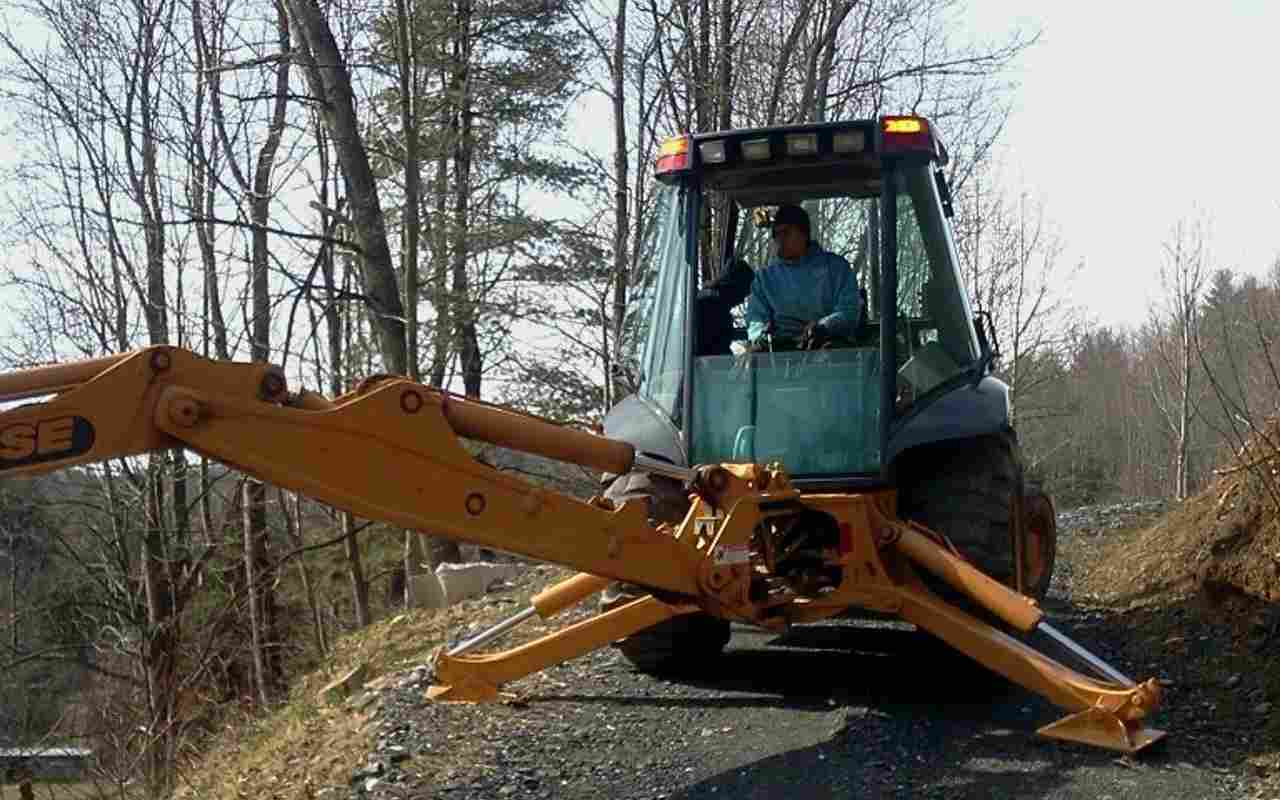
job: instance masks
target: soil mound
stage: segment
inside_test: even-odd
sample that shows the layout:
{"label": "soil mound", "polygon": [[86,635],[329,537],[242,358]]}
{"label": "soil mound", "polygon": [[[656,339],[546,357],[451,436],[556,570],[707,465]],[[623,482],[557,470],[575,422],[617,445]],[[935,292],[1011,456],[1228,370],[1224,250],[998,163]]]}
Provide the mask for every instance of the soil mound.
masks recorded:
{"label": "soil mound", "polygon": [[1235,598],[1273,603],[1280,599],[1280,420],[1271,420],[1224,465],[1214,471],[1215,478],[1204,491],[1171,509],[1147,528],[1112,544],[1100,543],[1099,559],[1084,580],[1087,594],[1138,603],[1198,592],[1214,605]]}

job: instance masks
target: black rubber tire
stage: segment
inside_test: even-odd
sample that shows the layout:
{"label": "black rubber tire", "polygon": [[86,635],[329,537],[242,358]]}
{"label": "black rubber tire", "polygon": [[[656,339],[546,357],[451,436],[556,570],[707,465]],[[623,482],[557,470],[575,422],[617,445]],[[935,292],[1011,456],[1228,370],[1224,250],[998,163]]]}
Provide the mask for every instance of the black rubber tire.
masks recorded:
{"label": "black rubber tire", "polygon": [[[1011,585],[1014,560],[1010,527],[1018,508],[1015,501],[1022,493],[1022,474],[1011,434],[947,441],[908,451],[897,464],[899,515],[945,535],[962,555],[989,576]],[[1008,688],[1003,678],[921,629],[917,656],[927,663],[941,665],[953,677],[952,686],[980,697],[993,697]],[[931,590],[949,602],[997,626],[1001,622],[954,588],[925,570],[919,570],[920,577]]]}
{"label": "black rubber tire", "polygon": [[[731,636],[729,622],[702,612],[696,612],[670,619],[613,643],[633,666],[644,672],[659,674],[677,674],[697,671],[723,651]],[[650,523],[680,523],[689,509],[688,498],[679,483],[671,479],[640,473],[631,473],[616,478],[605,491],[605,497],[618,504],[629,501],[646,503]],[[645,590],[627,584],[612,583],[601,596],[600,609],[604,611],[643,595]]]}
{"label": "black rubber tire", "polygon": [[1013,542],[1010,531],[1023,489],[1022,471],[1011,433],[936,443],[906,452],[896,467],[899,485],[899,513],[903,518],[917,522],[946,536],[967,559],[986,574],[1008,585],[1013,585],[1014,565]]}

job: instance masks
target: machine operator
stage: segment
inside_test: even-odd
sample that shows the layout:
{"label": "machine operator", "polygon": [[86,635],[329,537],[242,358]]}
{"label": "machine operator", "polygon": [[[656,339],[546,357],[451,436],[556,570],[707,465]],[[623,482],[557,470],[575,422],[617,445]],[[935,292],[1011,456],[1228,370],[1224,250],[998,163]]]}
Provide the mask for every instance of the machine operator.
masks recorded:
{"label": "machine operator", "polygon": [[845,258],[827,251],[811,238],[811,227],[808,213],[798,205],[781,205],[772,219],[772,236],[776,246],[776,254],[764,269],[757,271],[750,293],[746,314],[748,339],[752,350],[770,349],[770,336],[774,343],[784,342],[801,349],[815,349],[834,338],[848,338],[853,335],[861,310],[861,301],[854,272]]}

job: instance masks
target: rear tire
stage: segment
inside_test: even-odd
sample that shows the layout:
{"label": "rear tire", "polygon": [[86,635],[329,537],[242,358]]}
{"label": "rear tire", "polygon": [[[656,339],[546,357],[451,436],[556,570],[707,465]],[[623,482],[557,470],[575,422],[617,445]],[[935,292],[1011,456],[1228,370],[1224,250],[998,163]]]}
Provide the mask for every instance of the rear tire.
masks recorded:
{"label": "rear tire", "polygon": [[[689,673],[720,654],[729,641],[731,634],[729,622],[703,612],[695,612],[667,620],[618,641],[613,644],[634,667],[648,673]],[[606,490],[605,497],[620,506],[623,502],[639,502],[644,504],[651,524],[668,523],[676,525],[683,521],[689,507],[688,498],[679,483],[673,480],[643,473],[631,473],[617,477]],[[647,594],[643,588],[616,582],[608,586],[601,597],[600,610],[606,611]]]}
{"label": "rear tire", "polygon": [[[946,536],[959,552],[982,572],[1008,586],[1015,587],[1014,522],[1021,519],[1016,531],[1022,543],[1024,594],[1039,602],[1045,597],[1051,581],[1056,552],[1056,521],[1051,499],[1038,487],[1026,487],[1017,443],[1011,433],[936,443],[904,454],[898,466],[900,515]],[[965,677],[961,682],[982,693],[997,688],[999,676],[924,631],[927,658],[948,662],[950,669]],[[944,599],[1003,629],[1002,623],[947,584],[922,570],[921,580]]]}
{"label": "rear tire", "polygon": [[1050,584],[1056,552],[1056,526],[1051,499],[1037,487],[1026,487],[1019,453],[1013,434],[997,434],[979,437],[941,442],[904,453],[899,465],[899,515],[945,535],[962,555],[985,574],[1011,587],[1015,586],[1014,521],[1021,517],[1017,532],[1022,541],[1025,594],[1037,600],[1043,599]]}

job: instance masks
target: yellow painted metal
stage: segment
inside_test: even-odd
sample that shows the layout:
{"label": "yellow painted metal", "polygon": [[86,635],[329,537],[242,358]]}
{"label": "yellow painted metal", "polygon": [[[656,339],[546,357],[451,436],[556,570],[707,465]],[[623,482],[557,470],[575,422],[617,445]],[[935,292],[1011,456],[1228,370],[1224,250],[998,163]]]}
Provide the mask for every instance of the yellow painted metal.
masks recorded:
{"label": "yellow painted metal", "polygon": [[[311,397],[302,409],[286,405],[286,387],[278,369],[269,365],[211,361],[179,348],[154,347],[104,362],[107,368],[47,402],[0,412],[0,476],[36,473],[183,445],[262,479],[368,518],[455,538],[690,597],[697,596],[698,551],[649,526],[644,509],[634,503],[609,511],[544,489],[479,463],[465,449],[443,414],[444,396],[431,388],[395,377],[326,405]],[[44,372],[45,378],[12,382],[10,388],[34,389],[85,375],[73,369]],[[81,420],[92,432],[83,448],[68,447],[62,421]]]}
{"label": "yellow painted metal", "polygon": [[[441,412],[442,398],[430,388],[404,380],[389,380],[326,411],[305,411],[173,387],[165,391],[156,419],[157,426],[184,441],[189,447],[275,484],[289,488],[365,517],[566,565],[587,572],[695,597],[699,556],[691,548],[655,531],[647,522],[645,510],[633,502],[612,512],[547,490],[481,464],[464,449]],[[200,408],[198,422],[187,427],[174,423],[166,408],[192,403]]]}
{"label": "yellow painted metal", "polygon": [[1025,633],[1031,633],[1043,618],[1043,613],[1033,600],[1015,592],[984,574],[960,558],[947,551],[922,533],[914,526],[893,522],[898,537],[894,544],[907,557],[945,580],[949,584],[997,615],[1006,623]]}
{"label": "yellow painted metal", "polygon": [[[1153,680],[1126,687],[1091,678],[1076,672],[1019,641],[942,600],[918,583],[897,587],[903,601],[901,617],[926,630],[993,671],[1042,696],[1076,716],[1081,712],[1090,711],[1089,726],[1095,733],[1089,743],[1125,752],[1132,752],[1161,738],[1164,732],[1146,728],[1144,720],[1158,707],[1161,694],[1158,684]],[[1084,722],[1069,724],[1064,723],[1056,738],[1082,739],[1064,734],[1084,728]]]}
{"label": "yellow painted metal", "polygon": [[626,474],[634,464],[635,448],[630,444],[570,428],[488,403],[438,392],[443,413],[453,431],[459,436],[476,439],[523,452],[539,454],[549,458],[616,474]]}
{"label": "yellow painted metal", "polygon": [[670,606],[648,595],[582,621],[529,643],[498,654],[449,656],[441,652],[435,664],[435,684],[426,693],[429,699],[476,702],[495,699],[503,685],[517,679],[592,651],[612,642],[676,616],[698,610],[696,606]]}
{"label": "yellow painted metal", "polygon": [[[771,511],[760,511],[761,497],[740,496],[731,509],[718,515],[711,505],[697,498],[675,538],[692,542],[707,556],[699,575],[702,608],[723,617],[770,627],[825,619],[852,606],[894,613],[926,630],[996,672],[1074,713],[1063,721],[1041,731],[1046,735],[1132,753],[1160,739],[1165,733],[1146,726],[1144,721],[1157,707],[1161,693],[1154,680],[1134,686],[1120,686],[1082,675],[937,597],[921,583],[907,560],[925,562],[937,570],[942,578],[969,592],[984,608],[999,610],[1030,630],[1043,615],[1028,599],[985,577],[916,528],[882,515],[893,500],[874,493],[859,495],[817,495],[800,497],[788,491],[769,500]],[[764,518],[793,512],[779,497],[831,515],[850,530],[849,550],[840,556],[844,577],[839,587],[816,598],[782,594],[776,604],[748,596],[750,566],[738,562],[739,549]],[[466,686],[466,697],[495,696],[499,684],[483,659],[510,665],[518,662],[512,651],[457,660],[449,664],[454,697]],[[537,663],[553,663],[560,644],[555,634],[519,649],[519,664],[530,665],[528,647],[546,648]],[[615,630],[605,641],[625,635]],[[472,668],[484,674],[470,675]]]}
{"label": "yellow painted metal", "polygon": [[[0,376],[0,397],[58,394],[50,400],[0,412],[0,475],[37,473],[74,465],[182,446],[363,517],[439,534],[576,568],[585,572],[534,598],[538,613],[548,617],[598,591],[608,578],[648,586],[676,606],[646,597],[504,653],[440,658],[438,669],[451,689],[438,695],[483,699],[509,681],[668,619],[697,609],[769,628],[822,619],[853,606],[892,613],[925,629],[990,668],[1073,713],[1041,733],[1133,753],[1164,735],[1144,726],[1161,695],[1154,681],[1123,687],[1083,676],[931,594],[920,582],[915,567],[929,569],[1019,630],[1032,630],[1042,617],[1034,603],[981,574],[949,551],[934,534],[895,518],[896,495],[889,490],[851,494],[800,495],[779,465],[714,465],[697,469],[691,510],[679,526],[651,527],[638,503],[614,509],[561,496],[479,463],[461,446],[460,435],[494,441],[586,465],[621,467],[632,457],[628,446],[585,433],[561,437],[550,423],[448,396],[425,386],[395,377],[378,379],[332,401],[310,393],[289,396],[281,373],[270,365],[214,362],[177,348],[156,347],[121,356]],[[801,514],[822,521],[824,574],[819,584],[777,572],[769,531],[795,522]]]}
{"label": "yellow painted metal", "polygon": [[548,619],[563,610],[577,604],[588,597],[601,591],[608,585],[610,579],[586,573],[579,574],[546,589],[531,598],[531,604],[544,619]]}
{"label": "yellow painted metal", "polygon": [[[182,445],[155,424],[155,410],[161,394],[174,380],[181,379],[185,385],[245,404],[265,405],[262,396],[283,392],[284,384],[277,368],[268,365],[212,361],[178,348],[156,347],[117,357],[87,362],[90,366],[106,365],[95,377],[87,378],[69,364],[67,369],[45,368],[29,371],[28,380],[8,382],[7,390],[41,393],[64,381],[75,381],[73,386],[52,399],[0,412],[0,475],[35,474],[75,465],[146,453]],[[43,430],[57,430],[61,420],[71,420],[78,436],[44,442]]]}
{"label": "yellow painted metal", "polygon": [[1044,737],[1079,743],[1132,754],[1137,753],[1166,737],[1166,731],[1146,727],[1138,723],[1126,722],[1107,710],[1099,708],[1090,708],[1040,728],[1037,733]]}
{"label": "yellow painted metal", "polygon": [[71,389],[93,378],[131,355],[125,354],[63,364],[58,364],[0,373],[0,402],[5,402],[58,393]]}

